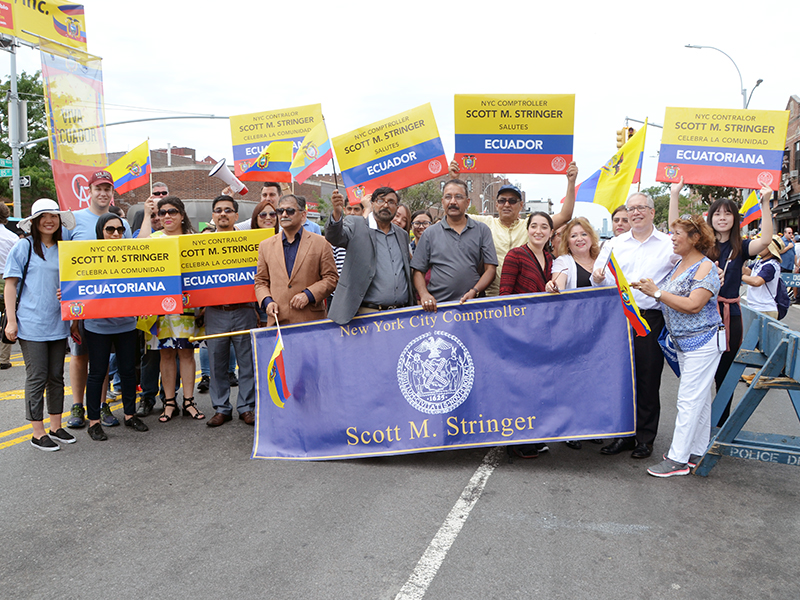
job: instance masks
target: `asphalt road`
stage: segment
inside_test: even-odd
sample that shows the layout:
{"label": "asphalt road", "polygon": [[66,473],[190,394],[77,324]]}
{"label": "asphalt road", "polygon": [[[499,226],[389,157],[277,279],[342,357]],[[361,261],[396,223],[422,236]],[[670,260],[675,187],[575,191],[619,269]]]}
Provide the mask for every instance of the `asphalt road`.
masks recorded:
{"label": "asphalt road", "polygon": [[[760,598],[796,600],[799,596],[800,478],[793,467],[723,458],[707,478],[691,476],[659,480],[644,473],[668,449],[675,416],[676,378],[666,368],[662,385],[662,420],[653,458],[641,461],[624,454],[607,458],[593,443],[576,452],[557,442],[540,459],[506,462],[504,453],[482,449],[333,462],[282,462],[249,460],[254,430],[237,420],[215,429],[183,417],[161,425],[153,415],[146,420],[152,431],[141,434],[122,427],[111,428],[107,443],[94,442],[80,429],[77,443],[52,454],[31,448],[22,395],[24,372],[17,345],[13,369],[0,372],[0,438],[2,541],[0,545],[0,598],[151,598],[406,599],[568,598],[707,599]],[[748,430],[800,435],[800,425],[785,392],[774,391],[749,421]],[[785,323],[800,330],[800,309],[792,307]],[[208,395],[196,394],[202,411],[213,414]]]}

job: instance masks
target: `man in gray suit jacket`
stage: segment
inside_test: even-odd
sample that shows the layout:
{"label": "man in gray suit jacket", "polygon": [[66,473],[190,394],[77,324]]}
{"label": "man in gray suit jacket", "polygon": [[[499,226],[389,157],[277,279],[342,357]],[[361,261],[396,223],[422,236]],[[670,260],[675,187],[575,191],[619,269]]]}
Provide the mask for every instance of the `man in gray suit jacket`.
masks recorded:
{"label": "man in gray suit jacket", "polygon": [[347,249],[345,261],[328,315],[337,324],[346,324],[356,315],[408,306],[414,303],[413,289],[409,261],[409,238],[406,231],[391,222],[399,206],[399,197],[392,188],[383,187],[374,191],[372,197],[373,212],[365,218],[358,216],[343,216],[344,198],[337,190],[332,193],[332,213],[326,226],[325,237],[332,245]]}

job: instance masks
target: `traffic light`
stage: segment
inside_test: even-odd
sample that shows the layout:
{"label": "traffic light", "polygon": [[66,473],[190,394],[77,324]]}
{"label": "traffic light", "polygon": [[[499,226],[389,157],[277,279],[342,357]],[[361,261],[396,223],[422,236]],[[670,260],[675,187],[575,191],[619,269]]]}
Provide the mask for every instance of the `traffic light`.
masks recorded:
{"label": "traffic light", "polygon": [[626,141],[626,131],[624,128],[616,131],[616,146],[618,149],[623,147]]}
{"label": "traffic light", "polygon": [[629,140],[633,137],[635,133],[635,129],[633,127],[629,127],[627,130],[627,140]]}

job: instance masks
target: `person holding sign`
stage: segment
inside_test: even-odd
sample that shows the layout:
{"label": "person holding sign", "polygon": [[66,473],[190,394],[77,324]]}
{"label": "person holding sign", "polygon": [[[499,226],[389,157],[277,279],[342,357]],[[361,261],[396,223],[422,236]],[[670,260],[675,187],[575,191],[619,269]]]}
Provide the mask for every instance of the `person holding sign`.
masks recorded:
{"label": "person holding sign", "polygon": [[258,302],[268,315],[268,326],[273,326],[278,318],[281,324],[303,323],[327,318],[324,301],[336,287],[338,276],[330,244],[323,237],[302,229],[306,218],[305,202],[290,194],[282,197],[277,212],[282,230],[281,234],[266,239],[259,244],[258,263],[254,286]]}
{"label": "person holding sign", "polygon": [[[83,336],[89,353],[89,368],[86,391],[86,405],[89,422],[88,434],[94,441],[104,441],[108,439],[100,423],[103,386],[108,369],[112,346],[115,350],[121,386],[124,415],[124,425],[140,432],[148,432],[148,427],[136,415],[136,385],[135,368],[139,350],[137,340],[136,317],[117,317],[85,320]],[[98,219],[96,225],[96,239],[122,239],[125,229],[122,219],[109,212]],[[72,334],[80,339],[77,323],[73,321]]]}
{"label": "person holding sign", "polygon": [[[761,253],[769,246],[773,233],[773,225],[770,204],[772,190],[764,185],[761,190],[762,234],[760,238],[742,240],[739,209],[735,201],[728,198],[721,198],[714,201],[708,210],[707,222],[712,228],[715,234],[715,242],[708,252],[708,256],[725,274],[718,294],[719,312],[722,316],[726,331],[726,350],[719,363],[715,377],[716,389],[720,388],[737,354],[742,342],[743,330],[739,292],[742,284],[743,266],[745,262]],[[684,180],[682,176],[680,182],[670,184],[669,223],[675,222],[679,217],[679,205],[680,193],[684,186]],[[721,426],[730,415],[731,395],[717,425]]]}
{"label": "person holding sign", "polygon": [[[444,187],[442,201],[445,219],[428,228],[418,245],[411,262],[414,284],[424,310],[431,312],[436,311],[437,302],[443,302],[459,300],[462,304],[484,292],[496,277],[497,259],[491,231],[488,226],[470,218],[466,212],[470,203],[467,184],[459,179],[451,179]],[[431,272],[430,286],[426,284],[425,275],[430,268]]]}
{"label": "person holding sign", "polygon": [[[634,346],[636,377],[636,437],[619,438],[599,451],[605,455],[615,455],[627,450],[632,450],[631,458],[646,458],[650,456],[657,433],[660,414],[660,387],[664,358],[658,339],[665,323],[658,299],[645,294],[639,290],[633,290],[634,297],[641,314],[650,326],[651,332],[645,336],[634,336]],[[617,262],[629,281],[637,281],[647,276],[658,282],[664,279],[680,258],[674,253],[670,237],[654,228],[653,223],[655,212],[653,199],[645,192],[634,192],[626,202],[631,230],[605,242],[612,248]],[[592,285],[615,285],[614,279],[607,267],[602,253],[594,265]]]}
{"label": "person holding sign", "polygon": [[[519,218],[524,205],[522,193],[515,185],[506,184],[500,187],[497,194],[496,203],[498,217],[487,215],[470,215],[473,220],[486,224],[491,231],[498,262],[497,272],[494,280],[486,291],[486,296],[496,296],[499,292],[502,270],[505,258],[511,249],[523,246],[528,242],[528,228],[525,221]],[[561,211],[552,217],[554,231],[557,230],[570,221],[574,208],[576,193],[576,182],[578,171],[577,164],[573,161],[569,164],[566,174],[568,182],[566,194]],[[451,161],[450,166],[450,178],[457,178],[460,171],[457,161]]]}
{"label": "person holding sign", "polygon": [[[159,350],[161,354],[160,368],[165,397],[164,406],[158,421],[165,423],[181,413],[176,401],[176,381],[177,375],[176,354],[179,362],[181,382],[183,387],[183,414],[200,421],[206,417],[198,408],[194,401],[193,392],[196,366],[194,356],[196,342],[192,342],[188,339],[199,334],[193,308],[183,310],[182,314],[159,315],[156,322],[156,334],[150,339],[151,347]],[[161,231],[151,233],[150,222],[150,215],[156,207],[152,198],[145,201],[145,217],[138,238],[170,236],[194,233],[191,221],[186,212],[183,202],[176,196],[167,196],[160,199],[157,204],[157,213],[163,226]]]}
{"label": "person holding sign", "polygon": [[[210,394],[215,413],[206,424],[210,427],[217,427],[232,419],[232,407],[230,403],[230,380],[228,374],[230,358],[230,349],[232,343],[239,368],[239,388],[237,396],[237,411],[240,419],[248,425],[255,425],[255,383],[251,340],[249,335],[238,335],[229,337],[207,339],[207,343],[210,360]],[[236,304],[227,304],[205,307],[206,334],[211,335],[252,329],[257,327],[257,316],[252,302]],[[238,202],[230,196],[220,195],[212,202],[212,219],[216,227],[216,232],[233,232],[238,216]],[[272,208],[263,202],[267,210]]]}
{"label": "person holding sign", "polygon": [[372,195],[372,211],[366,219],[359,216],[343,216],[345,199],[337,189],[331,195],[332,211],[326,226],[325,238],[333,245],[347,250],[342,272],[328,316],[339,325],[347,324],[355,315],[408,306],[414,304],[409,255],[409,234],[394,222],[400,203],[398,195],[392,188],[380,187]]}
{"label": "person holding sign", "polygon": [[[63,368],[69,324],[60,317],[58,243],[62,238],[62,226],[69,229],[75,226],[74,215],[68,211],[60,211],[57,203],[49,199],[39,199],[32,206],[31,216],[19,222],[19,227],[31,236],[17,242],[7,257],[4,274],[5,280],[4,294],[7,323],[4,334],[12,342],[19,339],[25,364],[26,376],[25,386],[26,418],[31,421],[33,432],[31,443],[35,448],[45,451],[58,451],[59,447],[56,441],[69,444],[77,440],[61,427],[64,398]],[[46,434],[43,422],[45,391],[47,407],[50,418],[50,435]]]}

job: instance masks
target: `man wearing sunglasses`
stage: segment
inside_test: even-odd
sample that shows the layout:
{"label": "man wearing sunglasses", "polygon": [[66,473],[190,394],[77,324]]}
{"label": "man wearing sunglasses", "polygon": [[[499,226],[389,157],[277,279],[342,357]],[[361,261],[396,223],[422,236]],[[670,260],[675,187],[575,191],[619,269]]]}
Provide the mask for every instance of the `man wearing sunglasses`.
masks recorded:
{"label": "man wearing sunglasses", "polygon": [[268,326],[274,325],[277,318],[281,324],[302,323],[326,318],[327,314],[324,301],[336,287],[338,276],[331,246],[323,237],[303,229],[306,216],[305,203],[302,198],[290,194],[282,197],[276,210],[282,231],[280,235],[274,235],[260,243],[257,270],[255,278],[255,292],[258,301],[268,315]]}
{"label": "man wearing sunglasses", "polygon": [[[114,183],[112,175],[108,171],[98,170],[89,177],[90,207],[73,212],[77,224],[72,230],[62,229],[62,239],[67,240],[97,240],[96,225],[100,217],[108,212],[114,196]],[[67,425],[71,428],[82,428],[85,424],[84,394],[88,375],[88,350],[84,340],[83,322],[78,320],[78,329],[75,335],[68,338],[71,353],[70,368],[70,381],[73,392],[73,403]],[[118,419],[111,413],[108,404],[104,402],[101,408],[101,423],[105,426],[119,425]],[[122,219],[125,230],[124,238],[131,238],[131,230],[126,220]]]}
{"label": "man wearing sunglasses", "polygon": [[372,211],[367,218],[352,215],[343,217],[345,198],[337,189],[331,196],[332,212],[327,223],[325,234],[327,240],[333,245],[347,250],[340,280],[328,316],[338,324],[346,324],[357,314],[364,314],[412,305],[414,301],[409,258],[409,237],[407,232],[392,222],[399,205],[399,197],[393,189],[384,186],[372,192]]}
{"label": "man wearing sunglasses", "polygon": [[[230,390],[229,367],[231,342],[239,367],[239,388],[237,396],[237,411],[239,418],[249,425],[255,425],[255,389],[251,339],[246,335],[236,336],[207,340],[210,363],[210,394],[215,413],[207,423],[208,427],[217,427],[232,419],[232,406],[230,402]],[[219,334],[252,329],[257,327],[257,315],[253,303],[226,304],[206,307],[204,314],[207,335]],[[217,233],[233,232],[238,218],[238,203],[229,195],[219,195],[212,203],[212,217]]]}
{"label": "man wearing sunglasses", "polygon": [[[496,202],[497,217],[489,215],[470,215],[470,218],[487,225],[491,231],[498,261],[498,265],[495,278],[486,291],[486,296],[498,296],[499,288],[503,263],[506,256],[511,249],[522,246],[528,241],[526,219],[520,219],[520,215],[524,205],[522,193],[518,187],[510,184],[501,185],[497,193]],[[575,162],[569,164],[566,174],[568,181],[567,192],[560,212],[552,217],[554,230],[568,223],[572,217],[575,200],[575,184],[578,172]],[[458,177],[460,166],[453,160],[450,165],[450,175],[452,179]]]}

